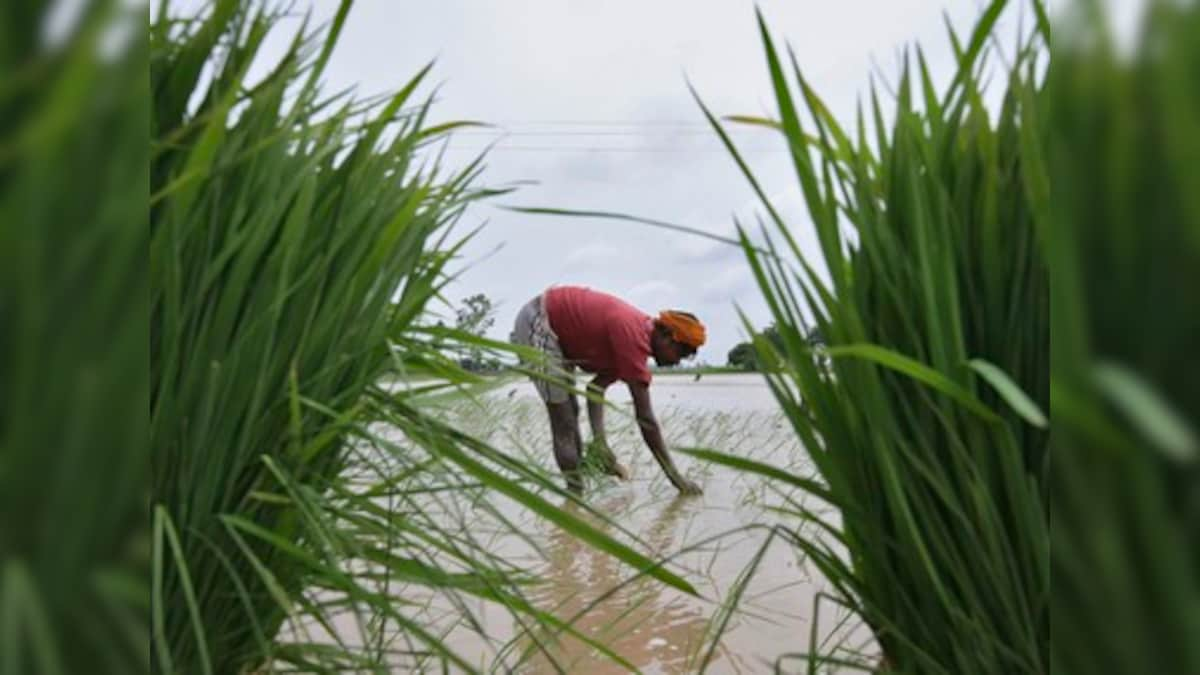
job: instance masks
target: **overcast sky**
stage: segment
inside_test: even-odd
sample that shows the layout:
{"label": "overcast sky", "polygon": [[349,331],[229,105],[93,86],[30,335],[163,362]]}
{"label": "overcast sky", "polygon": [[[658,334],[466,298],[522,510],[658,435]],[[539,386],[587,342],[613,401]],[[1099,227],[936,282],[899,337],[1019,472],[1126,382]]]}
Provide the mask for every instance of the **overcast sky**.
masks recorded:
{"label": "overcast sky", "polygon": [[[770,320],[740,250],[711,241],[626,222],[517,214],[497,207],[515,205],[614,211],[730,234],[735,215],[751,223],[757,206],[748,184],[706,125],[686,86],[689,79],[714,113],[774,116],[774,105],[752,3],[748,0],[608,0],[602,3],[565,0],[443,0],[432,3],[360,0],[352,10],[326,76],[329,87],[357,86],[363,96],[396,90],[426,62],[436,61],[425,94],[438,90],[434,120],[469,119],[492,123],[495,129],[457,134],[448,144],[449,163],[466,162],[495,140],[482,181],[489,186],[531,181],[517,192],[471,209],[462,231],[487,223],[466,251],[461,278],[449,291],[451,301],[482,291],[500,306],[491,337],[506,338],[519,306],[552,284],[582,284],[617,294],[651,314],[665,307],[694,311],[708,325],[710,340],[698,357],[710,363],[724,364],[728,350],[744,337],[735,304],[760,327]],[[837,116],[852,125],[856,99],[866,93],[871,72],[894,82],[902,48],[920,42],[940,83],[954,73],[942,12],[965,39],[983,3],[973,1],[885,0],[826,1],[760,0],[775,41],[790,43],[805,75]],[[765,188],[803,246],[816,254],[816,241],[781,141],[770,131],[743,130],[735,134]],[[337,3],[320,0],[312,5],[316,18],[330,18]],[[1009,33],[1016,27],[1018,12],[1012,11],[1001,20]]]}

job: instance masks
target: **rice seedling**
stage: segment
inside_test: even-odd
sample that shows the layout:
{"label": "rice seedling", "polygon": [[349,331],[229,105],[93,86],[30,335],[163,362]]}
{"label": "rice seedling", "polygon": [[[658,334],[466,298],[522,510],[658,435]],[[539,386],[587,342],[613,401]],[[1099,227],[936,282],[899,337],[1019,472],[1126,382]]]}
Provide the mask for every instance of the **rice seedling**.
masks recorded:
{"label": "rice seedling", "polygon": [[[463,515],[489,547],[533,573],[534,582],[522,590],[524,598],[612,650],[621,660],[590,656],[593,647],[553,626],[513,624],[492,630],[490,642],[461,626],[448,639],[468,653],[494,654],[493,669],[571,670],[576,659],[589,659],[589,672],[624,672],[625,663],[649,670],[695,672],[707,661],[711,670],[737,668],[752,672],[763,667],[760,656],[805,626],[804,610],[795,611],[794,602],[805,603],[824,583],[799,555],[776,542],[765,547],[773,525],[783,517],[773,510],[804,498],[797,490],[773,488],[756,476],[698,464],[688,470],[707,487],[703,500],[673,500],[675,492],[644,448],[626,402],[615,397],[608,435],[614,449],[633,471],[632,485],[599,475],[589,482],[587,511],[579,504],[571,508],[606,532],[668,561],[698,587],[701,599],[691,598],[621,570],[571,539],[524,519],[501,502],[493,512],[467,507]],[[677,384],[660,384],[660,414],[673,446],[703,446],[778,464],[806,476],[812,469],[768,393],[758,382],[739,382],[732,397],[744,402],[753,396],[755,404],[731,411],[722,397],[725,386],[697,384],[686,376]],[[437,415],[447,423],[488,441],[553,477],[555,469],[544,409],[527,383],[514,383],[495,389],[478,400],[467,396],[444,400]],[[746,576],[740,603],[727,601],[743,567],[761,551],[758,573]],[[462,494],[444,493],[450,510]],[[483,610],[482,618],[495,617],[493,608]],[[501,523],[507,517],[515,527]]]}
{"label": "rice seedling", "polygon": [[[794,502],[785,507],[794,518],[816,524],[822,536],[788,536],[821,570],[837,592],[824,599],[850,608],[870,627],[880,651],[879,671],[923,673],[1046,673],[1049,669],[1049,559],[1046,410],[1049,399],[1049,275],[1037,238],[1021,145],[1021,115],[1038,88],[1035,72],[1048,35],[1039,4],[1037,33],[1023,37],[1005,74],[1007,88],[998,112],[984,105],[982,74],[990,64],[987,47],[1005,2],[992,2],[965,43],[950,30],[959,70],[947,88],[937,91],[919,46],[904,60],[889,126],[874,87],[865,113],[861,105],[854,131],[844,131],[806,82],[799,63],[782,59],[760,15],[762,39],[778,105],[778,118],[747,120],[779,129],[789,145],[797,179],[819,238],[826,280],[805,257],[715,117],[704,111],[760,196],[769,221],[761,224],[767,251],[754,247],[743,229],[741,241],[782,340],[782,349],[761,338],[755,345],[770,386],[819,472],[819,482],[715,452],[695,454],[799,486],[837,508],[839,519],[825,518]],[[811,641],[805,657],[812,673],[823,663],[863,668],[863,664],[833,658]],[[805,339],[813,325],[828,342],[826,367]]]}
{"label": "rice seedling", "polygon": [[75,22],[48,30],[47,3],[5,3],[0,9],[0,262],[0,673],[144,672],[149,661],[146,581],[149,562],[146,502],[147,449],[145,419],[149,396],[145,267],[147,159],[147,45],[136,8],[101,1],[79,4]]}
{"label": "rice seedling", "polygon": [[1045,86],[1022,119],[1031,192],[1038,196],[1035,213],[1053,271],[1052,454],[1053,665],[1060,673],[1200,673],[1200,499],[1200,386],[1196,380],[1200,322],[1193,289],[1200,287],[1200,208],[1195,171],[1200,155],[1200,2],[1149,2],[1129,47],[1118,46],[1098,3],[1081,3],[1055,24],[1055,42]]}
{"label": "rice seedling", "polygon": [[425,665],[474,670],[421,620],[433,607],[426,599],[396,594],[405,583],[441,592],[466,624],[474,623],[463,597],[483,598],[552,626],[561,623],[520,598],[523,575],[437,511],[428,496],[447,492],[504,494],[594,547],[687,593],[695,590],[676,574],[529,490],[522,482],[549,483],[541,474],[427,414],[431,392],[479,380],[456,367],[441,347],[460,336],[431,327],[424,311],[447,281],[446,266],[466,239],[452,229],[467,205],[490,193],[473,187],[478,162],[449,174],[424,147],[459,124],[428,125],[429,101],[415,98],[428,66],[390,97],[369,102],[322,92],[320,79],[351,5],[344,1],[327,31],[300,29],[283,56],[255,83],[246,76],[281,14],[271,4],[221,0],[194,16],[176,16],[164,5],[150,26],[151,147],[150,170],[150,257],[151,625],[152,668],[162,672],[243,672],[248,670],[381,671]]}

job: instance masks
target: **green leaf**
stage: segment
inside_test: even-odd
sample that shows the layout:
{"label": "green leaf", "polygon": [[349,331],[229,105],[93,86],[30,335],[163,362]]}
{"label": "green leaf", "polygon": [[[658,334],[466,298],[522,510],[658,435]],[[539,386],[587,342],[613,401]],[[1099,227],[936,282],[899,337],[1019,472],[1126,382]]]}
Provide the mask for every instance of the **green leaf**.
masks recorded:
{"label": "green leaf", "polygon": [[672,448],[677,452],[710,462],[783,482],[806,491],[834,506],[838,505],[833,494],[820,482],[798,476],[779,468],[765,463],[704,448]]}
{"label": "green leaf", "polygon": [[46,610],[27,568],[21,561],[9,559],[5,565],[0,580],[0,649],[5,656],[0,656],[0,664],[5,672],[16,673],[21,662],[20,658],[23,653],[31,653],[37,668],[24,667],[20,672],[38,672],[53,675],[64,672],[59,655],[58,642],[54,637]]}
{"label": "green leaf", "polygon": [[[178,535],[168,513],[164,507],[160,505],[155,507],[154,517],[156,552],[169,547],[180,582],[198,652],[202,671],[210,675],[213,671],[207,642],[206,631],[188,567],[188,563],[179,541]],[[160,605],[157,609],[160,613],[165,609],[161,605],[161,592],[157,595]],[[166,547],[161,543],[165,537]]]}
{"label": "green leaf", "polygon": [[1000,422],[999,418],[967,390],[943,374],[911,358],[877,345],[869,344],[855,344],[827,348],[828,355],[835,358],[857,358],[872,362],[913,378],[947,395],[984,419],[993,422]]}
{"label": "green leaf", "polygon": [[738,240],[714,234],[708,231],[683,225],[647,218],[614,212],[603,211],[523,206],[503,206],[504,209],[519,213],[538,215],[565,216],[583,218],[600,218],[638,223],[683,233],[715,241],[733,246],[741,246]]}
{"label": "green leaf", "polygon": [[980,375],[1001,397],[1013,410],[1030,424],[1038,428],[1045,428],[1048,424],[1048,420],[1043,412],[1007,374],[995,365],[983,359],[972,359],[968,362],[971,369]]}
{"label": "green leaf", "polygon": [[1099,389],[1116,408],[1162,453],[1178,461],[1195,462],[1200,456],[1196,433],[1187,422],[1153,387],[1134,371],[1120,364],[1112,362],[1103,362],[1095,365],[1093,372],[1094,381]]}

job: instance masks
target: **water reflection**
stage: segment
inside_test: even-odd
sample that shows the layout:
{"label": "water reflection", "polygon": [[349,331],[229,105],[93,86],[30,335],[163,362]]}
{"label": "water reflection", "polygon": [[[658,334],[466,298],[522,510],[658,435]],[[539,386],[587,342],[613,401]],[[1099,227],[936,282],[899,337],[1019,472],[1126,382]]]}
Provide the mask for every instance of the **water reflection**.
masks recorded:
{"label": "water reflection", "polygon": [[[532,602],[565,620],[573,618],[574,629],[607,647],[643,671],[671,673],[692,672],[707,629],[706,609],[695,599],[650,578],[631,579],[636,573],[628,566],[582,542],[556,527],[545,534],[546,563],[538,573],[544,581],[526,592]],[[594,503],[596,509],[610,516],[625,528],[639,535],[657,558],[682,546],[681,535],[701,501],[679,496],[662,505],[643,505],[635,509],[635,494],[628,490]],[[537,645],[528,635],[520,644],[531,656],[522,671],[531,673],[552,672],[622,673],[628,671],[571,635],[537,631]],[[613,528],[570,503],[564,507],[609,534]]]}

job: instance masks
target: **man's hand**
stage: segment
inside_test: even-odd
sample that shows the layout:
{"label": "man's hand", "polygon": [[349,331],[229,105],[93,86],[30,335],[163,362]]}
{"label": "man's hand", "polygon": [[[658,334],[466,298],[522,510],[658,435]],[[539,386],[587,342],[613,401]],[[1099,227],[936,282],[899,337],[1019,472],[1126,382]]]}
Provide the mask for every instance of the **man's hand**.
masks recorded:
{"label": "man's hand", "polygon": [[675,485],[681,495],[700,495],[704,493],[698,484],[686,478],[680,478],[678,482]]}
{"label": "man's hand", "polygon": [[594,438],[586,444],[586,451],[588,455],[593,457],[605,474],[617,477],[622,480],[629,480],[630,474],[627,468],[616,460],[615,455],[605,442]]}

